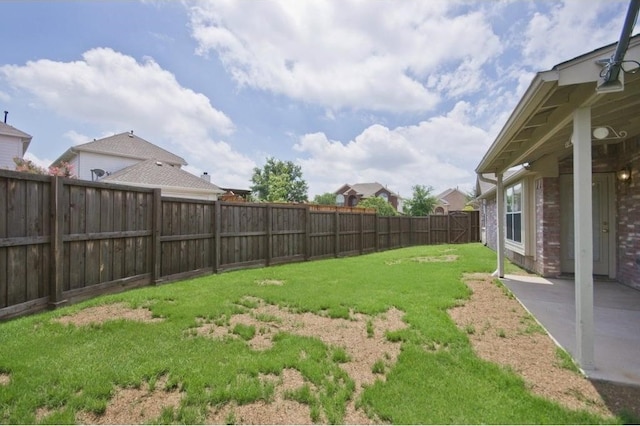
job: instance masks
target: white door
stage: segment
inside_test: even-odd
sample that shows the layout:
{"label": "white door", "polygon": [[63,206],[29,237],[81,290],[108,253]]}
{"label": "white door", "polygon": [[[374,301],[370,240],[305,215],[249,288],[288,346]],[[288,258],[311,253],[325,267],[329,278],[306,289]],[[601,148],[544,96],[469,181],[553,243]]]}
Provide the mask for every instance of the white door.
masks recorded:
{"label": "white door", "polygon": [[[614,245],[615,241],[614,234],[615,228],[612,222],[614,202],[614,180],[612,174],[600,173],[594,173],[592,181],[593,241],[593,275],[602,275],[615,278]],[[573,175],[560,175],[561,243],[561,270],[565,273],[575,273],[574,225],[573,198]]]}

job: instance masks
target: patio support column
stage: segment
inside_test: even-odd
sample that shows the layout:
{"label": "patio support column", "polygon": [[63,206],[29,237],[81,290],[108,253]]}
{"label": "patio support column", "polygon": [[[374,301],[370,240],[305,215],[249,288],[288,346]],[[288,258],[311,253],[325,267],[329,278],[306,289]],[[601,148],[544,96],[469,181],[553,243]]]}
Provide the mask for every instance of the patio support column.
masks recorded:
{"label": "patio support column", "polygon": [[593,262],[592,174],[591,131],[591,110],[589,106],[577,108],[573,113],[573,158],[574,180],[574,213],[575,288],[576,324],[576,356],[583,370],[592,370],[594,366]]}
{"label": "patio support column", "polygon": [[500,278],[504,278],[505,238],[506,219],[505,206],[505,202],[503,182],[503,173],[497,173],[496,176],[497,180],[496,187],[497,229],[497,271],[493,274]]}

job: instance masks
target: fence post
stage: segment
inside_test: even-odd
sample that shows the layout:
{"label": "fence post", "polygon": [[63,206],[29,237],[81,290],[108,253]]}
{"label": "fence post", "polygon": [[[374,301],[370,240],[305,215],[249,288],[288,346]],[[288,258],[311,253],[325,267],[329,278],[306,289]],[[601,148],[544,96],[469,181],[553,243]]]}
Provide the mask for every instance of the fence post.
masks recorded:
{"label": "fence post", "polygon": [[152,276],[151,281],[155,284],[160,280],[161,272],[161,235],[162,213],[161,189],[155,188],[153,191],[152,218]]}
{"label": "fence post", "polygon": [[53,309],[57,308],[67,302],[63,298],[63,286],[64,268],[63,255],[64,251],[63,242],[64,215],[63,196],[63,181],[61,177],[56,176],[51,178],[51,225],[51,240],[50,245],[51,267],[50,265],[51,276],[48,306]]}
{"label": "fence post", "polygon": [[310,205],[307,204],[305,207],[305,244],[304,261],[308,260],[311,256],[311,216]]}
{"label": "fence post", "polygon": [[409,218],[409,246],[413,246],[415,245],[414,230],[414,219],[411,215]]}
{"label": "fence post", "polygon": [[360,219],[360,248],[359,252],[361,256],[362,255],[364,251],[364,216],[362,210],[359,215]]}
{"label": "fence post", "polygon": [[468,238],[467,243],[473,242],[472,241],[472,227],[471,212],[466,212],[466,216],[468,224]]}
{"label": "fence post", "polygon": [[432,215],[428,215],[430,216],[427,216],[427,245],[431,245],[432,244],[431,231],[431,221]]}
{"label": "fence post", "polygon": [[375,217],[374,229],[375,231],[375,251],[377,252],[381,251],[379,249],[379,219],[377,211],[376,210]]}
{"label": "fence post", "polygon": [[451,220],[451,213],[450,213],[448,214],[447,215],[447,243],[450,244],[451,244],[451,228],[450,224]]}
{"label": "fence post", "polygon": [[391,228],[392,230],[391,222],[392,224],[391,216],[387,216],[388,227],[388,231],[387,238],[388,238],[387,249],[391,249],[392,248],[391,243],[392,245],[392,233]]}
{"label": "fence post", "polygon": [[218,273],[220,268],[221,254],[220,256],[221,244],[221,201],[217,200],[214,203],[214,232],[213,269],[214,273]]}
{"label": "fence post", "polygon": [[267,249],[266,254],[266,261],[265,259],[266,266],[269,266],[271,262],[273,246],[272,248],[272,205],[267,203],[266,210],[266,245]]}
{"label": "fence post", "polygon": [[334,214],[335,230],[335,257],[339,257],[340,248],[339,227],[339,213],[337,209],[337,207]]}

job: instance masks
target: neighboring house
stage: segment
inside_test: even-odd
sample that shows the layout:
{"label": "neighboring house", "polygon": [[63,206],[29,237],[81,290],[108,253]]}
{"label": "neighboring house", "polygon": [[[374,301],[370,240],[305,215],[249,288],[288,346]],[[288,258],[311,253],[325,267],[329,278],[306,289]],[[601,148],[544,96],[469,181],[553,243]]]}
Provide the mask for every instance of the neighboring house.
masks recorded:
{"label": "neighboring house", "polygon": [[4,169],[15,170],[16,165],[14,161],[14,157],[23,158],[33,137],[3,122],[0,122],[0,169]]}
{"label": "neighboring house", "polygon": [[220,194],[225,193],[219,187],[211,183],[206,174],[201,178],[185,171],[180,168],[187,164],[184,159],[149,142],[137,136],[132,131],[115,135],[83,144],[74,146],[70,148],[51,164],[55,167],[65,161],[72,166],[79,179],[157,188],[161,188],[163,196],[216,200]]}
{"label": "neighboring house", "polygon": [[[593,331],[589,324],[593,322],[593,275],[613,279],[640,290],[640,150],[640,73],[619,72],[619,80],[604,82],[602,61],[609,62],[618,46],[614,43],[557,65],[546,71],[538,72],[494,142],[476,168],[480,188],[486,183],[481,195],[487,244],[497,251],[498,275],[504,276],[504,257],[540,275],[554,277],[565,274],[576,277],[576,308],[580,362],[588,369],[593,351]],[[640,36],[630,37],[623,68],[636,67],[640,58]]]}
{"label": "neighboring house", "polygon": [[460,211],[464,209],[468,202],[466,194],[465,194],[456,188],[454,189],[449,189],[435,196],[437,202],[434,208],[434,214],[447,214],[453,211]]}
{"label": "neighboring house", "polygon": [[336,205],[353,207],[357,205],[360,201],[368,198],[377,196],[382,198],[391,204],[397,212],[399,207],[400,197],[382,185],[376,182],[372,183],[359,183],[351,185],[347,183],[334,192],[336,195]]}
{"label": "neighboring house", "polygon": [[177,166],[157,160],[145,160],[104,177],[100,179],[101,182],[130,185],[139,187],[160,188],[163,196],[188,198],[210,200],[215,200],[225,192],[215,185],[203,179],[183,170]]}

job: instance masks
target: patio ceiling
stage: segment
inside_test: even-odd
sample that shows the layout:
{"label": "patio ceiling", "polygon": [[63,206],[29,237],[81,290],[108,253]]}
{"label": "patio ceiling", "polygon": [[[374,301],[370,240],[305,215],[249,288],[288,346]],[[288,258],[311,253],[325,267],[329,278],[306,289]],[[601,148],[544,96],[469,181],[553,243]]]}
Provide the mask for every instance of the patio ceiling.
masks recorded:
{"label": "patio ceiling", "polygon": [[[640,74],[624,74],[624,91],[609,93],[597,93],[596,88],[601,67],[595,62],[599,59],[607,59],[613,55],[616,45],[612,44],[558,65],[548,71],[538,73],[498,136],[476,169],[476,173],[502,173],[509,168],[525,163],[531,164],[543,157],[550,155],[562,159],[572,154],[571,143],[574,110],[581,106],[591,106],[592,127],[608,126],[616,132],[626,132],[625,139],[640,135]],[[625,60],[640,60],[640,36],[636,36],[631,39]],[[622,142],[622,138],[615,139],[593,140],[594,144]]]}

